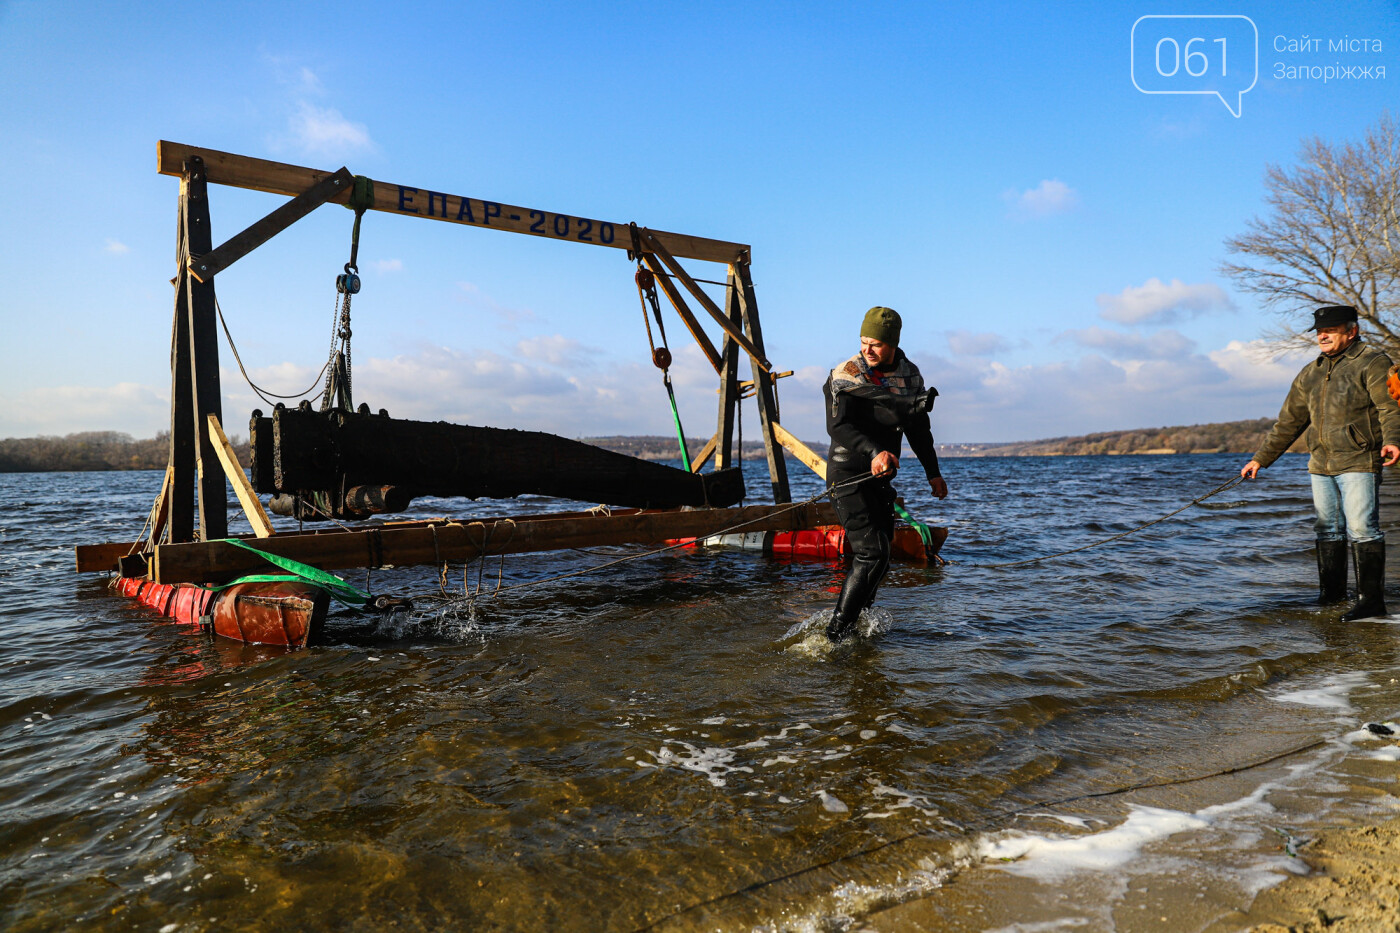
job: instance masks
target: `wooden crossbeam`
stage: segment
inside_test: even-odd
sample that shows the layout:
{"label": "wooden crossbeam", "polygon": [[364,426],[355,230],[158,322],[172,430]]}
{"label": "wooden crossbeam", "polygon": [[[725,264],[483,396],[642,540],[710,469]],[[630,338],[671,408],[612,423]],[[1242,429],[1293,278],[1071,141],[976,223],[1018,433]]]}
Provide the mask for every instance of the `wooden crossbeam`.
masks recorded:
{"label": "wooden crossbeam", "polygon": [[202,282],[206,282],[244,256],[323,204],[350,188],[354,178],[348,170],[342,167],[216,248],[204,256],[188,258],[190,275]]}
{"label": "wooden crossbeam", "polygon": [[216,454],[257,537],[266,538],[275,534],[270,519],[264,510],[243,469],[239,463],[235,452],[216,416],[211,414],[207,419]]}
{"label": "wooden crossbeam", "polygon": [[[380,181],[374,181],[374,210],[394,214],[626,250],[631,248],[628,225],[572,215],[531,209],[499,202]],[[158,143],[158,173],[179,176],[187,159],[202,155],[212,183],[293,196],[299,195],[333,173],[306,167],[255,158],[163,140]],[[746,256],[751,248],[747,245],[669,232],[651,231],[673,255],[697,260],[728,263]],[[342,204],[349,198],[349,189],[329,200]]]}
{"label": "wooden crossbeam", "polygon": [[644,248],[656,254],[672,273],[684,285],[731,339],[738,343],[763,370],[771,371],[772,365],[761,350],[757,347],[733,324],[679,263],[676,258],[651,230],[643,230],[641,235]]}
{"label": "wooden crossbeam", "polygon": [[[258,549],[330,570],[356,567],[434,565],[444,561],[465,561],[483,556],[584,547],[631,544],[658,544],[669,539],[709,536],[728,531],[743,532],[800,530],[837,522],[834,508],[827,501],[796,506],[762,505],[737,508],[678,511],[647,511],[558,519],[542,517],[403,526],[385,525],[375,528],[305,534],[280,534],[255,542]],[[151,562],[151,578],[160,583],[221,581],[268,566],[266,562],[242,548],[222,541],[159,545]]]}

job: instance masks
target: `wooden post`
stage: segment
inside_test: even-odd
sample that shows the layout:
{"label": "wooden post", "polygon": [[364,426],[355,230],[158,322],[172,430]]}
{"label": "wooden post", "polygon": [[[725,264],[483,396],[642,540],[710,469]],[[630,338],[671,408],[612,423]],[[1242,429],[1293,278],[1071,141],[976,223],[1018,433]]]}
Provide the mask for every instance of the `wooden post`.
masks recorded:
{"label": "wooden post", "polygon": [[167,490],[169,503],[168,520],[171,542],[181,543],[194,541],[195,425],[192,398],[193,385],[191,376],[188,305],[189,276],[186,259],[188,250],[187,211],[187,181],[182,178],[178,206],[177,229],[177,278],[171,344],[171,413],[168,470],[171,476]]}
{"label": "wooden post", "polygon": [[[719,392],[720,397],[716,437],[717,443],[715,466],[717,470],[732,467],[731,457],[737,457],[738,463],[742,465],[742,450],[732,454],[737,407],[742,404],[738,386],[737,372],[739,347],[736,341],[726,336],[723,345]],[[729,266],[728,285],[726,296],[726,315],[736,329],[742,328],[741,304],[738,299],[738,282],[733,270],[734,266]]]}
{"label": "wooden post", "polygon": [[739,261],[731,265],[731,274],[736,275],[738,287],[730,291],[737,296],[745,332],[749,341],[759,353],[749,355],[766,455],[776,504],[791,502],[790,490],[784,454],[774,429],[779,421],[774,381],[759,361],[764,356],[762,334],[757,310],[756,297],[746,261]]}
{"label": "wooden post", "polygon": [[[227,495],[223,470],[218,467],[217,456],[206,420],[211,414],[222,421],[218,350],[217,315],[213,281],[199,282],[182,269],[188,295],[189,339],[195,445],[195,462],[198,478],[199,528],[201,541],[227,538]],[[184,178],[188,254],[191,263],[213,249],[206,177],[202,158],[194,156],[187,162]]]}

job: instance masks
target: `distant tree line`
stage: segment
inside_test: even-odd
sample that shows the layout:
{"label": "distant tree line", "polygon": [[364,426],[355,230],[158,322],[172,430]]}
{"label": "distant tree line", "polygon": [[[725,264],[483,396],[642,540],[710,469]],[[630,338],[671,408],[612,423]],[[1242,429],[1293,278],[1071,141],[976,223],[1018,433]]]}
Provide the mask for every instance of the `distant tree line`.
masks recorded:
{"label": "distant tree line", "polygon": [[[1075,456],[1079,455],[1229,453],[1250,454],[1256,451],[1275,421],[1271,417],[1245,421],[1096,433],[1087,435],[1002,444],[957,445],[946,453],[967,456]],[[1289,449],[1294,452],[1306,449],[1300,440]]]}
{"label": "distant tree line", "polygon": [[[1117,454],[1254,453],[1274,421],[1265,418],[1248,421],[1121,431],[1020,442],[939,445],[942,456],[1063,456]],[[135,440],[128,434],[116,432],[84,432],[60,436],[0,439],[0,473],[31,472],[144,470],[164,469],[168,461],[169,433],[163,432],[150,439]],[[676,439],[664,436],[612,436],[581,439],[587,443],[646,460],[674,460],[680,457]],[[762,459],[765,455],[761,440],[744,440],[743,460]],[[251,463],[248,442],[233,436],[231,443],[245,468]],[[702,449],[706,439],[686,439],[692,457]],[[808,442],[813,449],[824,456],[826,443]],[[1304,449],[1299,443],[1292,450]]]}
{"label": "distant tree line", "polygon": [[[169,449],[169,432],[162,432],[152,439],[135,440],[128,434],[109,431],[71,433],[63,437],[53,436],[0,439],[0,473],[33,472],[141,470],[164,469],[168,463]],[[247,443],[234,436],[231,441],[241,463],[246,467],[249,462],[249,448]]]}

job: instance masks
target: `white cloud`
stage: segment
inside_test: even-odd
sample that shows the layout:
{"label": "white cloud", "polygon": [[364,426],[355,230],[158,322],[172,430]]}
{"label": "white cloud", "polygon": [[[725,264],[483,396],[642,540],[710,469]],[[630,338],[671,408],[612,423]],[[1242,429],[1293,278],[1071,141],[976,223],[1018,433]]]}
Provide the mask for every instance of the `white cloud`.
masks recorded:
{"label": "white cloud", "polygon": [[1066,212],[1077,206],[1079,199],[1077,191],[1058,179],[1044,179],[1036,187],[1022,191],[1010,190],[1004,192],[1003,197],[1012,207],[1013,213],[1022,217],[1043,217]]}
{"label": "white cloud", "polygon": [[506,322],[513,324],[534,319],[536,314],[530,308],[520,308],[503,305],[490,295],[484,292],[474,282],[460,281],[456,283],[461,294],[455,297],[473,308],[485,311]]}
{"label": "white cloud", "polygon": [[105,252],[112,255],[123,255],[129,252],[130,248],[125,244],[113,238],[107,238],[102,249]]}
{"label": "white cloud", "polygon": [[956,355],[981,356],[989,356],[1009,348],[1009,342],[999,334],[982,332],[978,333],[965,330],[946,331],[945,338],[951,351]]}
{"label": "white cloud", "polygon": [[1311,349],[1294,349],[1281,352],[1277,347],[1264,340],[1249,341],[1231,341],[1223,348],[1211,352],[1207,355],[1219,367],[1229,375],[1233,383],[1243,388],[1265,388],[1271,390],[1288,386],[1306,362],[1316,357],[1318,351]]}
{"label": "white cloud", "polygon": [[1096,302],[1100,309],[1100,316],[1108,320],[1131,324],[1164,324],[1208,313],[1234,310],[1234,305],[1220,287],[1209,283],[1187,284],[1176,278],[1168,284],[1153,276],[1140,286],[1129,286],[1116,295],[1106,293],[1096,296]]}
{"label": "white cloud", "polygon": [[517,351],[522,358],[543,362],[553,366],[577,367],[585,363],[589,356],[599,351],[585,347],[576,340],[559,335],[547,335],[523,339],[517,343]]}
{"label": "white cloud", "polygon": [[289,128],[293,146],[307,156],[338,157],[374,149],[374,144],[365,125],[351,121],[334,108],[321,108],[303,100],[298,102],[296,110],[289,119]]}
{"label": "white cloud", "polygon": [[29,389],[8,397],[0,396],[0,437],[23,437],[41,435],[62,435],[82,431],[107,430],[129,433],[137,437],[151,437],[169,424],[169,388],[125,382],[103,387],[81,386],[60,386]]}
{"label": "white cloud", "polygon": [[310,68],[303,66],[298,69],[295,82],[299,92],[306,95],[317,96],[324,94],[324,88],[320,79]]}
{"label": "white cloud", "polygon": [[[1113,430],[1255,418],[1274,414],[1309,351],[1274,357],[1265,341],[1235,342],[1203,353],[1174,330],[1142,337],[1092,327],[1062,336],[1088,351],[1074,359],[1014,367],[975,355],[942,355],[911,348],[910,356],[941,394],[933,414],[936,438],[948,441],[1013,441]],[[355,400],[404,418],[548,431],[570,437],[610,434],[669,434],[673,428],[659,372],[643,357],[622,360],[557,334],[523,338],[509,351],[428,346],[395,357],[356,356]],[[0,437],[111,429],[149,438],[168,424],[168,387],[124,383],[108,387],[54,387],[30,390],[0,399]],[[707,436],[713,429],[717,403],[715,374],[698,349],[688,345],[678,351],[671,371],[684,424],[691,436]],[[829,370],[823,365],[802,367],[779,383],[783,425],[801,438],[825,446],[822,387]],[[288,393],[308,388],[317,372],[314,366],[283,363],[253,370],[253,379],[273,392]],[[225,422],[240,434],[247,411],[268,406],[254,396],[235,371],[223,371]],[[756,404],[744,403],[745,438],[758,437]]]}
{"label": "white cloud", "polygon": [[400,259],[394,258],[381,260],[374,260],[370,265],[379,273],[384,274],[394,272],[402,271],[403,267],[403,263]]}
{"label": "white cloud", "polygon": [[1175,330],[1162,330],[1147,337],[1094,327],[1065,331],[1059,338],[1068,339],[1082,346],[1103,351],[1112,358],[1134,360],[1178,359],[1188,356],[1195,349],[1196,343]]}

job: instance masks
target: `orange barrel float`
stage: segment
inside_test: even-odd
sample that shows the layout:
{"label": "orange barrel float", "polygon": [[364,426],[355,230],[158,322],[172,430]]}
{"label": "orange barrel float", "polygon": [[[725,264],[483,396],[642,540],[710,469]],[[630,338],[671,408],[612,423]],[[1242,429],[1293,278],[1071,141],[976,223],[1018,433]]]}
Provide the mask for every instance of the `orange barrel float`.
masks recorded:
{"label": "orange barrel float", "polygon": [[[666,542],[673,545],[734,548],[759,551],[782,559],[824,561],[839,561],[849,554],[844,529],[839,525],[823,525],[816,528],[796,531],[758,532],[714,536],[703,538],[687,538],[671,539]],[[896,527],[892,543],[892,550],[894,558],[916,562],[928,562],[929,554],[918,532],[912,527],[901,525]],[[935,529],[935,542],[941,544],[941,529]]]}
{"label": "orange barrel float", "polygon": [[191,625],[208,624],[217,635],[252,644],[304,647],[318,636],[323,627],[329,604],[329,594],[322,588],[295,580],[239,583],[220,591],[191,584],[158,584],[139,577],[118,578],[114,587],[120,594],[130,597],[175,621]]}

